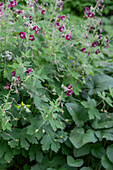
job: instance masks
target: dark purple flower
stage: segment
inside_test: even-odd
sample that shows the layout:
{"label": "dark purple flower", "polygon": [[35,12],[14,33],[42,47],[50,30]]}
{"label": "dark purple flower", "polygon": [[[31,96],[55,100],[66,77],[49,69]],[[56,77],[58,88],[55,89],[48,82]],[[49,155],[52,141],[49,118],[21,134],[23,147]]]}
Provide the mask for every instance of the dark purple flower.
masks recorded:
{"label": "dark purple flower", "polygon": [[90,7],[85,7],[85,11],[86,9],[88,12],[89,8]]}
{"label": "dark purple flower", "polygon": [[18,14],[24,13],[20,10],[19,9]]}
{"label": "dark purple flower", "polygon": [[99,2],[98,5],[98,7],[101,7],[102,6],[102,2]]}
{"label": "dark purple flower", "polygon": [[105,6],[105,3],[100,10],[102,12]]}
{"label": "dark purple flower", "polygon": [[98,44],[99,43],[96,42],[92,43],[92,47],[96,47]]}
{"label": "dark purple flower", "polygon": [[67,90],[69,91],[65,94],[68,96],[70,96],[73,92],[73,90]]}
{"label": "dark purple flower", "polygon": [[32,70],[33,69],[28,69],[27,68],[26,73],[29,73],[30,74]]}
{"label": "dark purple flower", "polygon": [[64,14],[63,16],[60,17],[61,20],[64,20],[65,18]]}
{"label": "dark purple flower", "polygon": [[17,78],[17,81],[15,82],[19,83],[20,81],[20,74]]}
{"label": "dark purple flower", "polygon": [[102,39],[102,34],[100,34],[98,38],[98,39]]}
{"label": "dark purple flower", "polygon": [[71,83],[68,87],[68,89],[72,89],[72,85]]}
{"label": "dark purple flower", "polygon": [[96,54],[100,53],[100,50],[98,48],[95,53]]}
{"label": "dark purple flower", "polygon": [[29,20],[32,20],[32,15],[30,15],[29,18]]}
{"label": "dark purple flower", "polygon": [[84,14],[88,12],[89,8],[90,7],[85,7]]}
{"label": "dark purple flower", "polygon": [[104,29],[105,28],[100,29],[100,33],[101,33],[105,30]]}
{"label": "dark purple flower", "polygon": [[71,34],[66,35],[66,38],[65,39],[69,41],[70,39],[71,41]]}
{"label": "dark purple flower", "polygon": [[90,18],[94,17],[94,13],[93,12],[89,12],[87,16]]}
{"label": "dark purple flower", "polygon": [[68,87],[69,90],[68,90],[66,94],[67,94],[67,96],[71,95],[73,92],[72,88],[72,84],[71,83]]}
{"label": "dark purple flower", "polygon": [[30,36],[29,40],[32,41],[36,40],[35,39],[34,35],[30,35]]}
{"label": "dark purple flower", "polygon": [[25,26],[28,27],[29,27],[29,24],[24,23]]}
{"label": "dark purple flower", "polygon": [[110,47],[109,46],[108,42],[105,47],[106,48]]}
{"label": "dark purple flower", "polygon": [[81,51],[81,52],[85,52],[86,48],[82,48]]}
{"label": "dark purple flower", "polygon": [[8,82],[5,87],[4,88],[4,89],[8,89],[11,90],[11,86]]}
{"label": "dark purple flower", "polygon": [[33,7],[33,4],[28,5],[31,7]]}
{"label": "dark purple flower", "polygon": [[66,36],[63,34],[60,36],[64,38]]}
{"label": "dark purple flower", "polygon": [[37,9],[40,11],[43,9],[40,7]]}
{"label": "dark purple flower", "polygon": [[85,38],[88,39],[88,37],[89,36],[85,35]]}
{"label": "dark purple flower", "polygon": [[62,26],[57,29],[61,32],[63,32],[64,28],[64,26]]}
{"label": "dark purple flower", "polygon": [[55,22],[55,26],[59,26],[59,22]]}
{"label": "dark purple flower", "polygon": [[99,25],[100,27],[102,24],[102,20],[100,20]]}
{"label": "dark purple flower", "polygon": [[37,25],[33,27],[33,30],[35,30],[35,34],[39,33],[39,26]]}
{"label": "dark purple flower", "polygon": [[20,81],[20,74],[18,77],[18,81]]}
{"label": "dark purple flower", "polygon": [[107,39],[106,42],[109,43],[109,39]]}
{"label": "dark purple flower", "polygon": [[11,74],[12,78],[14,75],[15,77],[16,71],[12,71]]}
{"label": "dark purple flower", "polygon": [[9,7],[15,7],[17,4],[17,2],[13,0],[12,2],[11,0]]}
{"label": "dark purple flower", "polygon": [[19,32],[19,35],[21,39],[27,38],[26,37],[26,33],[24,32]]}
{"label": "dark purple flower", "polygon": [[93,29],[93,27],[90,27],[89,31],[92,31]]}
{"label": "dark purple flower", "polygon": [[42,10],[41,13],[43,16],[45,14],[45,10]]}
{"label": "dark purple flower", "polygon": [[1,7],[3,4],[3,2],[1,2],[0,5]]}
{"label": "dark purple flower", "polygon": [[0,15],[4,14],[3,13],[3,12],[0,8]]}
{"label": "dark purple flower", "polygon": [[91,56],[90,55],[90,52],[88,52],[88,56],[87,57]]}
{"label": "dark purple flower", "polygon": [[62,2],[56,6],[61,9],[59,10],[62,11],[63,7],[63,2]]}

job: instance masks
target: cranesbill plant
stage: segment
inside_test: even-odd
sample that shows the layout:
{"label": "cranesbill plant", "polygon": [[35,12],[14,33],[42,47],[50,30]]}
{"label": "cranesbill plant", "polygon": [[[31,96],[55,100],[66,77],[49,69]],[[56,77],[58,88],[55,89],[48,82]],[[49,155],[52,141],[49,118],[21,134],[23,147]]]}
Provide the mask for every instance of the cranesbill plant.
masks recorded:
{"label": "cranesbill plant", "polygon": [[[87,77],[103,72],[103,68],[99,65],[106,59],[102,52],[103,52],[103,48],[107,48],[109,45],[109,37],[102,35],[103,31],[101,18],[96,15],[100,15],[103,8],[103,1],[98,0],[95,7],[86,7],[84,11],[84,22],[74,27],[70,26],[68,16],[62,15],[63,4],[63,0],[51,1],[43,1],[43,3],[38,2],[38,0],[32,1],[28,0],[22,1],[21,0],[15,1],[14,0],[0,3],[0,41],[0,82],[1,86],[0,99],[0,135],[1,139],[0,156],[0,163],[2,168],[8,168],[10,167],[28,169],[44,169],[75,168],[83,166],[89,166],[96,167],[90,160],[88,164],[85,158],[75,159],[85,154],[81,152],[89,154],[92,148],[95,149],[101,146],[100,140],[98,137],[100,132],[95,132],[95,125],[100,120],[101,116],[97,108],[98,105],[96,101],[90,97],[88,97],[86,102],[82,97],[83,88],[87,83]],[[94,159],[97,151],[93,150],[92,159]],[[101,147],[101,153],[105,153],[104,147]],[[105,154],[102,160],[104,163],[106,158],[107,159]],[[101,159],[101,154],[96,158]],[[77,153],[80,148],[81,154]],[[58,161],[62,158],[62,162]],[[92,126],[92,120],[93,124],[93,129]],[[102,165],[105,167],[103,162]],[[93,148],[93,143],[95,144]]]}

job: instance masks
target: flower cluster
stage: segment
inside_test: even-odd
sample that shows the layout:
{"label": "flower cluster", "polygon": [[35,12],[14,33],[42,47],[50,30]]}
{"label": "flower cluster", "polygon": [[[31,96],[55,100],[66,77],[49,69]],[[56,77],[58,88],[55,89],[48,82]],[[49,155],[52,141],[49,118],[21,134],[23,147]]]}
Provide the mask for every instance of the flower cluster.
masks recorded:
{"label": "flower cluster", "polygon": [[[21,31],[20,33],[19,31],[19,35],[21,39],[25,39],[26,37],[26,33]],[[35,34],[38,34],[39,32],[39,26],[37,25],[35,26],[31,29],[35,30]],[[34,35],[30,35],[29,38],[30,41],[34,41],[35,39]]]}
{"label": "flower cluster", "polygon": [[[103,1],[101,0],[96,0],[97,4],[97,8],[95,11],[95,8],[91,7],[92,8],[86,7],[85,6],[84,13],[85,15],[88,20],[87,27],[88,31],[85,36],[86,39],[89,39],[89,38],[88,34],[92,34],[93,37],[94,35],[94,41],[93,39],[91,40],[92,42],[88,41],[90,40],[86,41],[89,43],[88,44],[86,48],[85,44],[82,46],[85,46],[81,48],[81,52],[84,52],[82,53],[87,52],[88,50],[88,56],[90,55],[90,50],[89,52],[88,49],[88,47],[91,48],[92,48],[93,46],[94,52],[96,55],[100,53],[101,51],[98,47],[100,43],[107,48],[109,45],[109,43],[106,43],[106,46],[105,44],[102,40],[101,42],[102,38],[103,40],[102,33],[104,30],[103,28],[100,28],[102,24],[102,20],[101,19],[97,19],[96,15],[95,15],[97,11],[98,13],[100,9],[101,12],[101,9],[105,6],[102,6]],[[94,22],[92,24],[92,20],[91,22],[90,18],[94,18],[93,19]],[[98,24],[97,25],[97,26],[94,25]],[[100,33],[99,35],[97,34]],[[96,24],[93,24],[94,23]],[[109,39],[108,40],[109,42]]]}
{"label": "flower cluster", "polygon": [[[17,77],[15,77],[16,73],[16,71],[12,71],[11,73],[11,77],[14,78],[12,80],[14,81],[13,84],[15,86],[20,84],[20,75]],[[11,86],[8,82],[4,88],[5,89],[11,90]],[[25,72],[29,74],[33,71],[30,67],[29,70],[28,68]]]}
{"label": "flower cluster", "polygon": [[[53,24],[56,26],[60,26],[58,29],[61,33],[62,32],[66,29],[65,28],[62,24],[61,27],[59,22],[58,23],[58,18],[57,18],[55,23]],[[66,37],[63,33],[61,36],[62,37],[64,38],[64,36],[67,41],[71,40],[71,33],[67,34]],[[62,21],[65,19],[65,15],[64,15],[60,17],[60,21],[61,19]]]}

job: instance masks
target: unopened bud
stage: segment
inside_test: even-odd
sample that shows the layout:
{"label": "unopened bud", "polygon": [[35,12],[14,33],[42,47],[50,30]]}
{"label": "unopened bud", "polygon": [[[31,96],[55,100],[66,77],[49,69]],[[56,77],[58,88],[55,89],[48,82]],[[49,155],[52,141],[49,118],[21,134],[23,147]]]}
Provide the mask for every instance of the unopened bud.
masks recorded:
{"label": "unopened bud", "polygon": [[61,102],[61,106],[63,109],[63,102]]}
{"label": "unopened bud", "polygon": [[61,100],[61,95],[58,99],[59,103]]}
{"label": "unopened bud", "polygon": [[48,115],[44,116],[47,118],[48,118]]}
{"label": "unopened bud", "polygon": [[45,133],[45,130],[43,128],[42,132]]}
{"label": "unopened bud", "polygon": [[72,108],[68,107],[69,108],[72,112]]}
{"label": "unopened bud", "polygon": [[37,129],[36,128],[35,133],[39,131],[39,129]]}

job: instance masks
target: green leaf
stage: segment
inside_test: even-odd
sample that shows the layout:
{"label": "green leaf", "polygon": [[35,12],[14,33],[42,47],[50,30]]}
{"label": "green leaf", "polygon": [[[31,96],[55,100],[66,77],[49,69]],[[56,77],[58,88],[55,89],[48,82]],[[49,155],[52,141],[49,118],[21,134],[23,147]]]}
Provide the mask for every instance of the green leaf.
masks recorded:
{"label": "green leaf", "polygon": [[99,91],[101,91],[109,89],[111,87],[113,87],[113,78],[107,75],[103,74],[96,74],[95,76],[91,76],[86,78],[86,85],[85,90],[87,87],[88,91],[87,93],[90,95],[97,93]]}
{"label": "green leaf", "polygon": [[99,97],[100,97],[105,101],[112,107],[113,107],[112,103],[113,103],[111,99],[108,97],[106,97],[106,95],[104,91],[102,93],[98,92],[97,92]]}
{"label": "green leaf", "polygon": [[[41,170],[38,164],[37,164],[33,166],[32,165],[31,170]],[[44,170],[43,168],[42,170]]]}
{"label": "green leaf", "polygon": [[85,145],[81,147],[78,149],[77,150],[74,146],[74,157],[78,157],[86,155],[90,153],[92,144],[85,144]]}
{"label": "green leaf", "polygon": [[97,138],[96,138],[93,130],[91,129],[87,130],[86,133],[85,133],[83,128],[75,128],[71,133],[69,138],[72,143],[75,147],[76,148],[78,149],[79,148],[86,144],[91,142],[94,143],[97,141]]}
{"label": "green leaf", "polygon": [[102,158],[101,162],[103,167],[107,170],[113,170],[113,166],[112,161],[111,163],[105,154]]}
{"label": "green leaf", "polygon": [[91,168],[87,167],[83,167],[79,170],[93,170]]}
{"label": "green leaf", "polygon": [[24,147],[27,151],[28,150],[30,145],[26,140],[23,135],[22,137],[21,135],[20,139],[20,143],[23,149]]}
{"label": "green leaf", "polygon": [[93,99],[91,99],[88,97],[87,101],[84,101],[80,103],[84,106],[84,107],[88,109],[89,119],[94,119],[96,117],[98,119],[100,119],[100,115],[99,111],[95,108],[97,104],[95,100]]}
{"label": "green leaf", "polygon": [[50,136],[46,134],[45,134],[41,141],[43,151],[44,150],[49,150],[50,146],[52,142],[52,140]]}
{"label": "green leaf", "polygon": [[97,104],[95,100],[93,99],[91,99],[88,97],[87,101],[84,101],[80,103],[86,108],[91,108],[96,107],[96,103]]}
{"label": "green leaf", "polygon": [[97,143],[93,145],[91,151],[92,155],[97,158],[100,159],[101,159],[104,154],[105,154],[105,149],[101,146],[102,145]]}
{"label": "green leaf", "polygon": [[107,151],[106,152],[107,156],[112,163],[113,163],[113,144],[107,147]]}
{"label": "green leaf", "polygon": [[88,119],[87,111],[82,107],[80,106],[76,103],[66,103],[66,106],[75,123],[78,127],[82,127],[84,124]]}
{"label": "green leaf", "polygon": [[95,131],[95,135],[99,138],[100,141],[103,141],[101,140],[105,138],[107,140],[113,141],[113,128],[109,129]]}
{"label": "green leaf", "polygon": [[52,119],[50,119],[49,122],[54,131],[56,131],[58,129],[63,129],[63,127],[58,120]]}
{"label": "green leaf", "polygon": [[84,163],[82,159],[76,159],[75,161],[73,157],[69,155],[68,157],[67,155],[67,164],[72,167],[81,167],[83,164]]}
{"label": "green leaf", "polygon": [[90,119],[94,119],[95,118],[100,119],[100,112],[95,108],[91,108],[88,110],[89,118]]}
{"label": "green leaf", "polygon": [[6,149],[6,143],[0,143],[1,147],[0,148],[0,158],[2,158],[5,153]]}
{"label": "green leaf", "polygon": [[22,149],[22,154],[26,159],[28,156],[28,151],[24,149]]}
{"label": "green leaf", "polygon": [[3,106],[3,110],[9,110],[10,109],[10,105],[13,103],[9,102],[7,103]]}
{"label": "green leaf", "polygon": [[62,145],[62,154],[67,155],[69,155],[70,151],[68,147],[64,145]]}
{"label": "green leaf", "polygon": [[35,145],[31,145],[29,153],[30,161],[31,161],[35,160],[36,148],[36,146]]}
{"label": "green leaf", "polygon": [[[30,135],[35,135],[35,137],[39,140],[43,135],[42,129],[43,129],[41,125],[42,125],[42,120],[41,122],[40,118],[38,118],[32,117],[34,118],[30,118],[29,123],[31,123],[31,125],[27,126],[27,132],[26,133]],[[40,128],[39,129],[39,127],[40,127]]]}
{"label": "green leaf", "polygon": [[6,144],[5,153],[4,158],[9,164],[11,162],[14,157],[14,155],[11,148]]}
{"label": "green leaf", "polygon": [[57,153],[60,148],[60,144],[57,142],[52,142],[51,147],[52,150]]}
{"label": "green leaf", "polygon": [[7,129],[10,131],[11,131],[11,126],[13,126],[9,123],[10,117],[4,117],[6,118],[2,118],[2,123],[1,123],[3,131]]}
{"label": "green leaf", "polygon": [[25,164],[23,168],[25,169],[23,170],[30,170],[31,169],[30,166],[31,165]]}
{"label": "green leaf", "polygon": [[17,141],[11,140],[7,143],[9,144],[11,148],[16,148],[14,147],[18,146],[19,142],[19,140]]}
{"label": "green leaf", "polygon": [[50,135],[46,134],[45,134],[41,141],[43,151],[44,150],[49,150],[51,148],[53,151],[57,152],[59,150],[60,146],[60,145],[57,141],[53,141],[53,140]]}
{"label": "green leaf", "polygon": [[36,161],[40,163],[42,162],[43,156],[43,155],[39,148],[36,150]]}
{"label": "green leaf", "polygon": [[93,122],[92,127],[96,129],[109,128],[113,127],[113,121],[107,121],[109,120],[105,121],[101,122],[102,121],[98,122],[97,120]]}
{"label": "green leaf", "polygon": [[92,127],[95,129],[104,129],[113,127],[113,113],[107,114],[109,113],[101,113],[101,119],[100,120],[96,120],[92,123]]}

